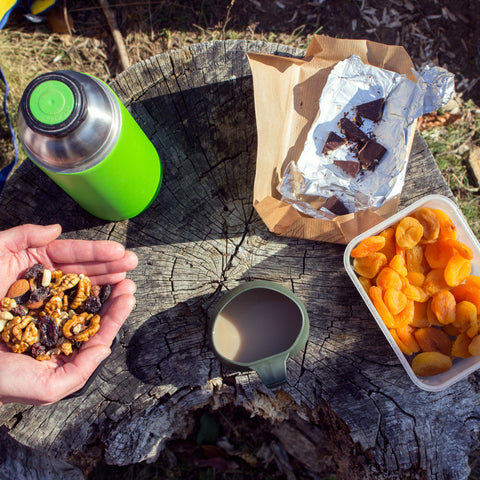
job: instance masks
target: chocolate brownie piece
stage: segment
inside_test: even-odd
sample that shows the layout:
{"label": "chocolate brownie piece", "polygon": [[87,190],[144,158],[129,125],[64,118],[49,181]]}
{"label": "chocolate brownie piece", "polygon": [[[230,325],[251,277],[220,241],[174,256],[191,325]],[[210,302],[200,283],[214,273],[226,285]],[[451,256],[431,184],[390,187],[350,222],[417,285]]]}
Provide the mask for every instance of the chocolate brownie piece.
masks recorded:
{"label": "chocolate brownie piece", "polygon": [[363,168],[368,169],[374,169],[386,152],[386,149],[382,145],[377,142],[373,140],[368,140],[358,152],[358,158]]}
{"label": "chocolate brownie piece", "polygon": [[359,173],[361,166],[359,162],[355,161],[346,161],[334,160],[334,162],[333,163],[339,167],[344,171],[350,176],[354,178],[355,178],[358,173]]}
{"label": "chocolate brownie piece", "polygon": [[367,135],[354,123],[344,116],[339,122],[339,127],[341,131],[346,137],[349,141],[354,142],[365,142],[369,140]]}
{"label": "chocolate brownie piece", "polygon": [[356,107],[356,112],[358,116],[371,120],[377,123],[381,120],[385,101],[384,97],[373,101],[362,104]]}
{"label": "chocolate brownie piece", "polygon": [[345,140],[334,132],[329,132],[322,150],[322,154],[325,154],[338,148],[345,143]]}
{"label": "chocolate brownie piece", "polygon": [[342,215],[350,213],[338,196],[334,195],[327,199],[323,205],[324,208],[328,209],[328,210],[336,215]]}

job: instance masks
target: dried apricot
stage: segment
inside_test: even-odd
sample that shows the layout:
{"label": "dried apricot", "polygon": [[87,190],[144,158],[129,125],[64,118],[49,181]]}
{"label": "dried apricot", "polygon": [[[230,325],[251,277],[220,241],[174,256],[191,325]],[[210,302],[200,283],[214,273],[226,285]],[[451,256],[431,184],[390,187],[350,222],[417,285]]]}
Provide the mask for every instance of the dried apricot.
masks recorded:
{"label": "dried apricot", "polygon": [[418,220],[413,217],[407,216],[402,219],[399,223],[396,229],[395,234],[396,241],[398,245],[402,248],[408,249],[413,247],[419,242],[423,235],[423,228],[421,224]]}
{"label": "dried apricot", "polygon": [[469,280],[468,276],[464,283],[454,287],[451,290],[451,292],[454,296],[457,302],[461,301],[466,300],[472,303],[477,307],[477,311],[480,311],[480,289],[473,285]]}
{"label": "dried apricot", "polygon": [[392,315],[396,316],[397,315],[404,310],[407,305],[407,298],[404,293],[403,293],[398,289],[391,288],[387,288],[383,295],[383,299],[386,306]]}
{"label": "dried apricot", "polygon": [[426,327],[415,330],[414,335],[422,351],[433,351],[442,353],[446,355],[450,355],[452,346],[452,343],[449,337],[442,329],[435,327]]}
{"label": "dried apricot", "polygon": [[450,291],[444,290],[433,295],[431,304],[431,308],[436,317],[441,324],[447,324],[455,322],[456,307],[456,303],[455,298]]}
{"label": "dried apricot", "polygon": [[468,246],[461,242],[455,239],[448,239],[444,241],[453,249],[456,250],[458,254],[459,254],[463,257],[468,260],[472,260],[473,258],[473,254],[472,250]]}
{"label": "dried apricot", "polygon": [[351,256],[354,258],[360,258],[365,257],[382,249],[385,245],[385,237],[378,235],[376,236],[371,236],[364,239],[351,251]]}
{"label": "dried apricot", "polygon": [[478,335],[473,338],[472,339],[470,343],[468,348],[469,352],[472,356],[476,356],[480,355],[480,335]]}
{"label": "dried apricot", "polygon": [[446,213],[439,209],[433,209],[433,210],[437,217],[439,221],[440,225],[440,229],[439,238],[445,238],[456,239],[458,235],[457,229],[453,222],[450,218]]}
{"label": "dried apricot", "polygon": [[424,253],[429,266],[433,269],[445,268],[449,260],[454,252],[453,247],[445,240],[438,240],[437,242],[430,244],[426,245]]}
{"label": "dried apricot", "polygon": [[468,277],[471,271],[471,262],[456,252],[449,260],[445,268],[444,273],[445,282],[451,287],[459,285]]}
{"label": "dried apricot", "polygon": [[398,337],[403,344],[410,350],[415,353],[420,351],[420,347],[414,335],[415,329],[409,325],[395,329]]}
{"label": "dried apricot", "polygon": [[406,251],[405,257],[407,270],[410,272],[419,272],[425,274],[431,268],[428,264],[424,254],[425,246],[420,244],[417,244]]}
{"label": "dried apricot", "polygon": [[406,355],[411,355],[415,352],[401,341],[397,333],[397,329],[389,329],[390,333],[392,336],[395,342],[402,352]]}
{"label": "dried apricot", "polygon": [[414,313],[414,302],[408,298],[406,305],[402,311],[396,315],[394,315],[394,320],[396,328],[400,328],[413,323]]}
{"label": "dried apricot", "polygon": [[414,357],[412,361],[412,369],[416,375],[424,377],[434,376],[449,370],[452,365],[452,361],[449,356],[439,352],[421,352]]}
{"label": "dried apricot", "polygon": [[383,321],[387,328],[394,328],[395,324],[393,316],[385,304],[382,295],[382,289],[376,286],[372,286],[369,290],[369,295],[375,308]]}
{"label": "dried apricot", "polygon": [[431,325],[442,326],[443,328],[443,324],[440,323],[432,309],[432,299],[430,298],[427,303],[427,318],[430,326]]}
{"label": "dried apricot", "polygon": [[471,356],[471,354],[469,350],[469,346],[471,342],[471,338],[465,333],[460,333],[455,339],[452,344],[451,354],[456,357],[463,358],[467,358]]}
{"label": "dried apricot", "polygon": [[371,279],[365,277],[359,276],[361,277],[358,277],[359,282],[362,286],[364,290],[368,293],[369,289],[372,285]]}
{"label": "dried apricot", "polygon": [[393,227],[389,227],[381,232],[379,235],[385,237],[385,243],[384,247],[379,251],[385,255],[389,263],[396,253],[395,240],[395,230]]}
{"label": "dried apricot", "polygon": [[429,300],[429,296],[422,288],[414,286],[415,285],[408,284],[402,288],[402,292],[406,295],[406,297],[414,301],[419,302],[426,302]]}
{"label": "dried apricot", "polygon": [[477,310],[476,306],[472,303],[467,301],[461,301],[456,304],[456,316],[454,324],[461,332],[465,332],[473,325],[477,323]]}
{"label": "dried apricot", "polygon": [[377,275],[381,268],[387,264],[387,260],[384,254],[379,252],[375,252],[365,257],[353,259],[353,268],[358,275],[368,278],[372,279]]}
{"label": "dried apricot", "polygon": [[389,263],[389,266],[400,275],[402,276],[406,276],[408,272],[405,260],[403,256],[397,254],[392,257],[392,258]]}
{"label": "dried apricot", "polygon": [[432,209],[425,207],[426,208],[421,208],[415,211],[414,215],[416,219],[420,222],[423,228],[423,237],[424,241],[429,243],[436,241],[439,235],[440,229],[440,223],[435,213]]}
{"label": "dried apricot", "polygon": [[413,302],[414,310],[413,318],[410,322],[412,326],[417,328],[426,327],[430,325],[428,318],[427,313],[428,302]]}
{"label": "dried apricot", "polygon": [[385,290],[389,288],[392,288],[397,290],[401,290],[402,286],[402,280],[400,276],[396,271],[389,267],[385,267],[380,270],[377,276],[376,281],[376,285]]}
{"label": "dried apricot", "polygon": [[412,271],[407,273],[406,277],[410,284],[415,286],[418,287],[423,287],[425,280],[425,275],[421,273],[416,271]]}
{"label": "dried apricot", "polygon": [[450,289],[445,280],[444,273],[444,269],[433,269],[426,275],[423,287],[426,293],[431,296],[441,291]]}
{"label": "dried apricot", "polygon": [[448,335],[451,337],[456,337],[462,333],[459,330],[452,322],[451,324],[443,325],[442,326],[443,331]]}

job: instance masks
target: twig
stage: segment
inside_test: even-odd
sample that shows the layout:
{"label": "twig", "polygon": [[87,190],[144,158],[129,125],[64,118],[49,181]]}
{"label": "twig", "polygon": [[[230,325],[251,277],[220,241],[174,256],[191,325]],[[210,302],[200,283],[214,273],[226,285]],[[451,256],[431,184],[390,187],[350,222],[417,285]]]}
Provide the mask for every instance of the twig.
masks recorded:
{"label": "twig", "polygon": [[108,0],[98,0],[101,6],[108,23],[115,43],[119,54],[121,66],[125,71],[130,65],[127,52],[123,38],[119,30],[113,13],[108,4]]}
{"label": "twig", "polygon": [[223,24],[222,31],[222,39],[225,40],[225,34],[226,26],[230,19],[230,12],[235,2],[235,0],[231,0],[230,4],[227,9],[225,20]]}

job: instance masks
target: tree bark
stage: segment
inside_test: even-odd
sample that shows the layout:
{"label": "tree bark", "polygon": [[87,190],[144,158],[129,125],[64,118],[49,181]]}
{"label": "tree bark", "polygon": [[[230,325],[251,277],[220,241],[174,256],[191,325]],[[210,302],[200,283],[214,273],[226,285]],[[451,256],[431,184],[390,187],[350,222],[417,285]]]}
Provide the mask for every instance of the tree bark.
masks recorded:
{"label": "tree bark", "polygon": [[[164,182],[157,199],[149,209],[132,220],[112,224],[89,216],[28,160],[24,161],[7,184],[2,195],[0,228],[5,229],[21,223],[62,224],[64,238],[115,239],[139,254],[139,266],[129,275],[137,284],[137,305],[121,332],[121,341],[85,395],[42,408],[8,404],[0,408],[0,418],[11,440],[41,453],[59,470],[67,463],[79,466],[93,444],[101,442],[106,462],[119,466],[156,459],[169,440],[183,438],[192,431],[195,412],[240,407],[252,415],[252,429],[258,417],[268,420],[273,432],[288,453],[313,471],[322,462],[331,461],[338,479],[467,479],[469,453],[477,447],[479,375],[473,374],[441,394],[421,391],[411,382],[343,269],[343,246],[276,236],[268,231],[251,205],[256,155],[256,131],[252,81],[246,51],[302,56],[302,50],[260,42],[229,41],[200,44],[157,56],[129,68],[114,81],[114,89],[158,149],[164,166]],[[277,281],[294,291],[306,305],[312,327],[306,349],[287,361],[288,382],[275,392],[267,389],[253,372],[242,373],[226,371],[212,354],[207,337],[208,316],[225,291],[253,278]],[[432,192],[452,196],[423,139],[416,133],[401,201],[401,208]],[[13,457],[3,457],[0,473],[11,472]]]}

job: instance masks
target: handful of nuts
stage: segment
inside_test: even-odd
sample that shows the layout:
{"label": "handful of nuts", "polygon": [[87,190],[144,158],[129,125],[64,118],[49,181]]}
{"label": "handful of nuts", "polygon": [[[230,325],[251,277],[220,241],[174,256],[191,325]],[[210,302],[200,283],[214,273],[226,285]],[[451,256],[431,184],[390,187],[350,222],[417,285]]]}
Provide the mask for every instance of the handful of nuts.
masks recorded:
{"label": "handful of nuts", "polygon": [[0,300],[0,326],[1,338],[12,351],[18,353],[28,353],[37,360],[48,360],[53,355],[70,355],[99,330],[101,317],[97,313],[108,298],[111,291],[110,285],[92,286],[88,276],[74,273],[63,274],[60,270],[51,271],[40,264],[35,264],[10,286],[5,297]]}
{"label": "handful of nuts", "polygon": [[421,208],[378,234],[364,239],[351,251],[353,266],[359,281],[368,294],[374,306],[399,348],[405,355],[412,356],[412,371],[419,376],[428,377],[450,370],[453,358],[466,358],[480,355],[480,276],[471,274],[472,250],[457,239],[457,228],[451,219],[441,209]]}

